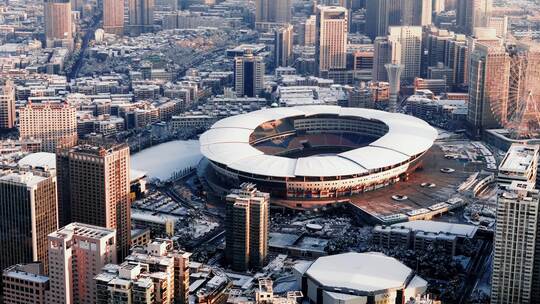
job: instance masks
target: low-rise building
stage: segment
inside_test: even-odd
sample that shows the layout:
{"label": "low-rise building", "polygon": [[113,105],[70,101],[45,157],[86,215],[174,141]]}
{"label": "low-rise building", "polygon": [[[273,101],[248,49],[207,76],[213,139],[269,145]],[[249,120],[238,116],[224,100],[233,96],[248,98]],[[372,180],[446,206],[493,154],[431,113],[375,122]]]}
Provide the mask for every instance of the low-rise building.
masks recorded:
{"label": "low-rise building", "polygon": [[477,227],[472,225],[458,224],[433,221],[428,221],[421,220],[395,224],[388,226],[376,226],[373,230],[373,236],[372,241],[374,244],[388,249],[398,247],[415,250],[426,250],[431,245],[440,245],[446,253],[452,256],[456,255],[460,246],[465,239],[472,239],[476,236]]}
{"label": "low-rise building", "polygon": [[194,113],[195,114],[184,114],[177,116],[173,116],[171,122],[173,130],[194,129],[199,130],[205,130],[211,126],[217,119],[214,116],[210,115]]}
{"label": "low-rise building", "polygon": [[20,264],[8,267],[4,270],[2,275],[3,293],[3,304],[18,304],[22,303],[45,304],[46,302],[46,293],[49,289],[49,278],[44,273],[43,265],[40,263],[32,263],[28,264]]}

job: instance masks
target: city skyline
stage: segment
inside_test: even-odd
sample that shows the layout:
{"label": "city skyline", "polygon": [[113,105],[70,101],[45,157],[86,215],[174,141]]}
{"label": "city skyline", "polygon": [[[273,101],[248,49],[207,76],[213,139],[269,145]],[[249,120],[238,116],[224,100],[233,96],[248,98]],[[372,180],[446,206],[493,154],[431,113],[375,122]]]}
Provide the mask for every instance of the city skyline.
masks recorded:
{"label": "city skyline", "polygon": [[533,303],[540,301],[539,189],[540,99],[540,3],[534,0],[159,0],[0,0],[0,302],[8,304],[33,303],[220,304],[291,304],[398,303],[402,304]]}

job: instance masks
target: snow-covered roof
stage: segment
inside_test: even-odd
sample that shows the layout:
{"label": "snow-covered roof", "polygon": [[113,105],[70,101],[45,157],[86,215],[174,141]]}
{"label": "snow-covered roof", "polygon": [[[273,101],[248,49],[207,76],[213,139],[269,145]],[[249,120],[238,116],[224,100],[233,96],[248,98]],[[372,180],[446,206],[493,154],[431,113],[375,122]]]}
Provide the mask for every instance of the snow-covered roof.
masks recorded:
{"label": "snow-covered roof", "polygon": [[503,171],[520,172],[524,172],[531,167],[534,163],[538,154],[538,146],[533,145],[519,144],[513,144],[509,149],[500,165],[499,170]]}
{"label": "snow-covered roof", "polygon": [[24,271],[12,270],[4,273],[4,275],[15,279],[18,279],[26,281],[34,282],[39,284],[43,284],[49,281],[49,277],[26,272]]}
{"label": "snow-covered roof", "polygon": [[393,258],[380,253],[371,252],[367,253],[356,253],[352,252],[348,253],[321,257],[314,262],[307,270],[305,274],[323,286],[330,288],[355,290],[362,292],[374,292],[382,290],[401,288],[406,288],[408,284],[414,276],[412,269]]}
{"label": "snow-covered roof", "polygon": [[415,231],[421,231],[431,233],[445,233],[453,235],[466,237],[471,238],[475,235],[478,228],[473,225],[459,224],[443,222],[433,221],[419,220],[417,221],[413,221],[401,223],[393,224],[392,227],[401,227]]}
{"label": "snow-covered roof", "polygon": [[[226,118],[217,122],[206,132],[200,137],[201,153],[207,158],[217,163],[223,164],[231,169],[252,174],[276,177],[327,177],[363,174],[382,168],[392,167],[405,162],[412,157],[425,152],[432,146],[437,136],[437,131],[423,120],[408,115],[361,108],[344,108],[337,106],[318,105],[284,108],[270,108]],[[260,125],[272,121],[295,117],[308,117],[322,114],[345,118],[360,118],[380,121],[388,127],[387,133],[369,145],[364,147],[334,155],[303,157],[297,159],[271,155],[267,155],[250,145],[250,137]]]}
{"label": "snow-covered roof", "polygon": [[56,155],[53,153],[41,152],[33,153],[28,155],[23,158],[18,162],[19,166],[42,167],[52,169],[56,169]]}

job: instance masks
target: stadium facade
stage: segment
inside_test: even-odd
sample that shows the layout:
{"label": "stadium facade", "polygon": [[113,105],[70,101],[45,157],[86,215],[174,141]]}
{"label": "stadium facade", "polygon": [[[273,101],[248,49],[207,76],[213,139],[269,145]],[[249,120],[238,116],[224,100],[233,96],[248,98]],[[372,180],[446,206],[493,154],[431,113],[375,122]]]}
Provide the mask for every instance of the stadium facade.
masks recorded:
{"label": "stadium facade", "polygon": [[437,136],[437,131],[427,123],[417,118],[407,115],[360,108],[344,108],[336,106],[302,106],[298,107],[266,109],[223,119],[214,124],[200,139],[201,151],[224,188],[232,188],[244,182],[255,183],[261,191],[269,192],[275,198],[295,200],[333,198],[349,196],[383,187],[404,179],[421,165],[422,156],[431,148]]}

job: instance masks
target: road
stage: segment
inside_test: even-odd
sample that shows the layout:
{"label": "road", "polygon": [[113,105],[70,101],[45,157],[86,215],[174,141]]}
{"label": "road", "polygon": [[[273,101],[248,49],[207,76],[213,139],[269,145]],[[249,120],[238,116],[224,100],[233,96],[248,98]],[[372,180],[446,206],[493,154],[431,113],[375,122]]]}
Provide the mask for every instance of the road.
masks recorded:
{"label": "road", "polygon": [[486,267],[487,263],[490,258],[492,250],[492,241],[488,240],[484,240],[480,248],[477,252],[472,265],[467,271],[467,276],[464,281],[462,285],[463,287],[460,293],[461,295],[458,303],[461,304],[467,303],[478,281],[481,277],[484,272],[484,268]]}
{"label": "road", "polygon": [[84,62],[84,58],[88,47],[88,45],[99,25],[101,20],[101,15],[94,17],[91,26],[87,29],[82,42],[81,48],[79,52],[79,56],[74,65],[71,72],[68,76],[69,79],[77,78],[81,68],[82,68]]}

